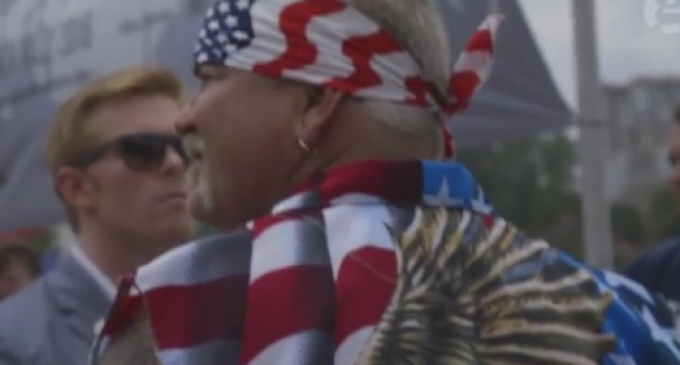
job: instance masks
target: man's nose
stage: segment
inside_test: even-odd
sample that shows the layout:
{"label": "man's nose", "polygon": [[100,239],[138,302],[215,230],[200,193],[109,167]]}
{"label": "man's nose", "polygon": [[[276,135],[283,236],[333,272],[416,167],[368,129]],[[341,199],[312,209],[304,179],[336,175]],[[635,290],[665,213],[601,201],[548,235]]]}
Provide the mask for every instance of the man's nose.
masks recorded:
{"label": "man's nose", "polygon": [[178,134],[183,135],[181,134],[186,134],[194,131],[195,129],[194,123],[195,119],[195,115],[192,106],[188,104],[182,111],[179,117],[175,123],[175,128]]}
{"label": "man's nose", "polygon": [[161,166],[160,173],[163,175],[170,175],[183,174],[187,168],[188,162],[185,156],[174,148],[168,145],[163,165]]}

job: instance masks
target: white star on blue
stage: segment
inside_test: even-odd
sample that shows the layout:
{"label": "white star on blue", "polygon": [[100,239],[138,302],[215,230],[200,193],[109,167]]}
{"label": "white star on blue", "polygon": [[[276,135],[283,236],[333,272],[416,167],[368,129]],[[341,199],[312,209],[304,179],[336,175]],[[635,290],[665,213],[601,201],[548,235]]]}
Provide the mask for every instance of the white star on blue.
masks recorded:
{"label": "white star on blue", "polygon": [[432,162],[422,162],[423,174],[423,191],[424,201],[427,205],[465,208],[483,214],[493,214],[493,207],[486,199],[483,190],[477,183],[469,171],[460,164]]}
{"label": "white star on blue", "polygon": [[255,0],[223,0],[217,2],[207,10],[194,52],[194,58],[195,66],[206,64],[226,64],[228,58],[236,52],[249,46],[254,38],[254,34],[252,18],[250,13],[252,5]]}
{"label": "white star on blue", "polygon": [[638,365],[657,364],[680,365],[680,350],[675,334],[675,327],[674,318],[669,320],[668,315],[674,313],[672,306],[658,296],[652,294],[638,284],[622,276],[612,272],[587,267],[566,255],[562,254],[563,261],[590,271],[597,283],[601,292],[613,295],[614,301],[606,312],[604,328],[606,332],[615,334],[618,342],[615,350],[604,358],[603,365]]}
{"label": "white star on blue", "polygon": [[433,205],[456,206],[462,206],[463,202],[459,199],[452,197],[449,188],[449,183],[447,179],[443,178],[441,182],[440,187],[436,195],[424,195],[424,200],[426,204]]}

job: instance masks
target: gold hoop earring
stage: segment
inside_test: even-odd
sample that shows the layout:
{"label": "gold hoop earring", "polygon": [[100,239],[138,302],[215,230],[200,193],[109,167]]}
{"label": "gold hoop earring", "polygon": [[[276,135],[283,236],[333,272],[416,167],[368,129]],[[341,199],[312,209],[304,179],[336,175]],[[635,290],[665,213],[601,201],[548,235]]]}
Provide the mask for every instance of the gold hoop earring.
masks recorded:
{"label": "gold hoop earring", "polygon": [[318,153],[318,150],[314,148],[309,147],[305,141],[300,138],[297,139],[298,144],[301,148],[303,150],[307,153],[311,154],[315,154]]}

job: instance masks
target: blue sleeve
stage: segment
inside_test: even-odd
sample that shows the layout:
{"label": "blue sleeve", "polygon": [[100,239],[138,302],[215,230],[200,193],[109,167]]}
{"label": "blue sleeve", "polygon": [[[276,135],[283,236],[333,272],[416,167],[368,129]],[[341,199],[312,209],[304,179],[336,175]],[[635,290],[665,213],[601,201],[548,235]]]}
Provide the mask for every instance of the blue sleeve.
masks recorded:
{"label": "blue sleeve", "polygon": [[644,253],[634,260],[624,272],[625,276],[645,287],[648,291],[660,292],[667,273],[674,259],[677,255],[680,248],[680,241],[676,238],[659,244],[659,246]]}
{"label": "blue sleeve", "polygon": [[627,268],[624,272],[625,276],[635,281],[651,291],[658,291],[658,282],[653,279],[658,276],[659,264],[655,261],[660,261],[655,252],[651,251],[652,252],[646,252],[636,258]]}
{"label": "blue sleeve", "polygon": [[596,282],[602,294],[611,294],[613,301],[605,313],[604,331],[615,335],[617,339],[616,349],[602,360],[604,365],[618,365],[622,364],[637,365],[680,365],[680,345],[676,338],[677,323],[675,310],[672,305],[662,297],[649,291],[640,284],[614,272],[587,267],[565,255],[564,260],[575,266],[588,270]]}
{"label": "blue sleeve", "polygon": [[616,351],[605,359],[604,365],[617,365],[622,358],[627,358],[628,364],[643,365],[680,365],[680,347],[676,339],[676,317],[675,312],[671,305],[660,296],[650,292],[641,285],[615,273],[602,270],[591,270],[603,292],[608,292],[614,295],[614,300],[605,316],[605,330],[616,335],[618,342]]}

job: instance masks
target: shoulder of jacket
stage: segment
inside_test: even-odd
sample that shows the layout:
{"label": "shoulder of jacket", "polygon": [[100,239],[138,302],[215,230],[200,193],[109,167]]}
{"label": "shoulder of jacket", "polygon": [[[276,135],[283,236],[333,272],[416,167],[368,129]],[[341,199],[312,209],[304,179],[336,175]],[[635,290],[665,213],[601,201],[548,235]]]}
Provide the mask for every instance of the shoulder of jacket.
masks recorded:
{"label": "shoulder of jacket", "polygon": [[667,261],[672,260],[680,250],[680,237],[674,237],[669,239],[646,251],[636,258],[630,266],[630,270],[646,270],[658,271],[660,265]]}
{"label": "shoulder of jacket", "polygon": [[42,340],[38,337],[44,334],[48,325],[49,308],[45,297],[46,287],[44,277],[37,281],[22,291],[7,299],[0,304],[0,352],[10,351],[18,357],[29,357],[36,353],[42,345]]}

